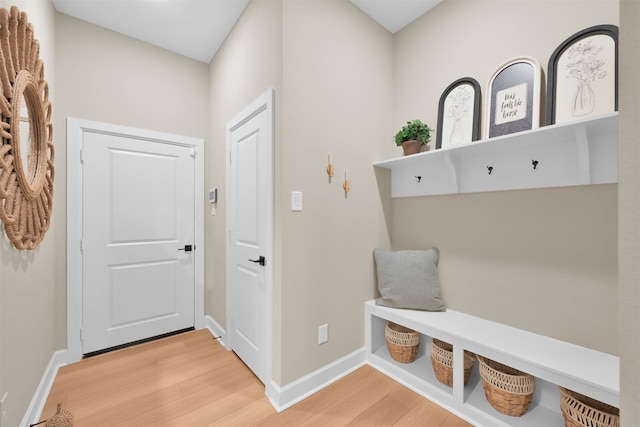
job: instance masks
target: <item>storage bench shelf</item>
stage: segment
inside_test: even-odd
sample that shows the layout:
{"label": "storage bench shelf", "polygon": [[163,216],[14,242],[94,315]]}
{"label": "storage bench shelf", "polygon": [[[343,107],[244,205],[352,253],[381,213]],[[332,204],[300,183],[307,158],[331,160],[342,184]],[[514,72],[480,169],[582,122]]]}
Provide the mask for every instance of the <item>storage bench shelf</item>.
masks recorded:
{"label": "storage bench shelf", "polygon": [[[619,408],[619,358],[614,356],[451,310],[444,312],[430,312],[389,308],[376,305],[374,300],[365,303],[365,344],[367,352],[367,360],[370,365],[454,413],[479,426],[564,426],[564,421],[559,408],[558,384]],[[462,355],[464,350],[479,354],[530,374],[536,377],[536,390],[530,409],[521,417],[506,416],[493,409],[486,400],[476,362],[467,386],[463,385]],[[416,360],[410,364],[398,363],[391,358],[386,348],[384,329],[388,320],[412,329],[421,333],[421,343]],[[452,344],[454,353],[454,385],[451,389],[438,382],[432,369],[428,347],[430,339],[434,337]]]}

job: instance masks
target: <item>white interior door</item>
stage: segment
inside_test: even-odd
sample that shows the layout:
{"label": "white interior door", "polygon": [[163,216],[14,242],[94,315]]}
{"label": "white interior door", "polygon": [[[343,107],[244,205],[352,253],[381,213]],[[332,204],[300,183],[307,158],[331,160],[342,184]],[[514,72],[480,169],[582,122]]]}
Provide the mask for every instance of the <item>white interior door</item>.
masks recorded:
{"label": "white interior door", "polygon": [[263,383],[268,384],[271,370],[271,296],[273,220],[273,92],[269,90],[227,124],[227,141],[229,157],[228,182],[228,208],[227,293],[227,316],[228,344]]}
{"label": "white interior door", "polygon": [[84,354],[187,328],[194,326],[194,148],[123,136],[97,133],[86,133],[82,150],[83,170],[83,309],[82,349]]}

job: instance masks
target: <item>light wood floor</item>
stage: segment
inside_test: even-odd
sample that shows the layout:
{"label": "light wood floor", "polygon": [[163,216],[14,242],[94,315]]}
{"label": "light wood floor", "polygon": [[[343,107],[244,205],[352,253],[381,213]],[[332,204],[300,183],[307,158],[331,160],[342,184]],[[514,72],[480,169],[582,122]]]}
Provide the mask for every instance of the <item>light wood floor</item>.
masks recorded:
{"label": "light wood floor", "polygon": [[54,414],[58,402],[73,413],[76,427],[129,426],[320,426],[402,426],[459,427],[471,425],[368,366],[363,367],[292,407],[280,413],[275,411],[264,394],[264,387],[235,354],[223,348],[206,329],[186,333],[87,359],[61,368],[56,378],[42,414],[43,420]]}

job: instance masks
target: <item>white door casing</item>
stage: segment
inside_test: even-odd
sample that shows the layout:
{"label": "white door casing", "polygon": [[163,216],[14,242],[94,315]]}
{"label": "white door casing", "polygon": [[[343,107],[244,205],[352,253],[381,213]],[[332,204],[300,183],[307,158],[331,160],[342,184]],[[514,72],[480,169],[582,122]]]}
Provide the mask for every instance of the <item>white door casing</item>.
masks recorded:
{"label": "white door casing", "polygon": [[[204,140],[71,118],[67,119],[67,357],[69,363],[80,360],[84,353],[93,351],[102,345],[93,343],[93,331],[85,331],[85,345],[82,341],[83,314],[85,302],[104,308],[98,327],[104,329],[108,322],[117,323],[107,326],[107,347],[156,335],[189,326],[204,327],[204,237],[203,232],[204,210]],[[139,212],[156,197],[162,195],[162,187],[171,186],[170,179],[178,179],[180,185],[191,185],[194,192],[178,200],[193,206],[177,206],[174,212],[164,203],[159,203],[147,212]],[[114,275],[122,282],[136,285],[90,295],[83,290],[83,279],[102,280],[109,286]],[[94,185],[96,180],[110,187],[129,187],[132,191],[121,196],[115,208],[103,191],[92,193],[86,185]],[[174,280],[159,279],[163,274],[170,279],[182,274],[180,281],[190,280],[193,286],[176,299],[172,295],[179,283]],[[152,227],[143,225],[146,217],[149,222],[177,222],[149,239]],[[96,231],[83,236],[95,220],[103,224],[111,217],[123,219],[119,226],[95,227]],[[177,250],[188,242],[177,242],[169,234],[180,234],[197,248],[188,254]],[[172,167],[177,162],[192,169],[192,175],[182,173],[179,179]],[[180,225],[178,212],[194,217],[194,227]],[[92,167],[87,177],[82,162],[83,157]],[[136,249],[135,241],[146,240],[144,250]],[[120,303],[113,311],[113,296],[121,295]],[[92,276],[82,269],[103,269]],[[128,211],[123,207],[128,201],[137,211]],[[147,198],[147,203],[132,202],[132,198]],[[151,172],[151,166],[167,169],[162,172]],[[110,174],[110,168],[124,169],[118,174]],[[140,299],[141,294],[153,292],[153,297]],[[145,186],[155,184],[159,187],[145,192]],[[154,285],[145,279],[156,276]],[[132,174],[142,164],[144,169]],[[105,240],[112,240],[111,244],[105,246]],[[151,300],[154,305],[144,305]],[[94,170],[98,164],[100,171]]]}
{"label": "white door casing", "polygon": [[[274,182],[273,178],[274,128],[273,89],[269,89],[227,123],[227,227],[227,346],[235,352],[267,387],[271,383],[272,341],[273,216]],[[265,258],[264,266],[259,261],[261,256]]]}

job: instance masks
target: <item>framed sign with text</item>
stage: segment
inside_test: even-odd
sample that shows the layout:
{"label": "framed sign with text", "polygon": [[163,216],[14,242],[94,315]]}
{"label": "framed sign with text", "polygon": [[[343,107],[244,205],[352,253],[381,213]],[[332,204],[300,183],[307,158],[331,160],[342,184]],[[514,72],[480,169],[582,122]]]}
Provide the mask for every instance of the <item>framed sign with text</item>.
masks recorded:
{"label": "framed sign with text", "polygon": [[540,117],[541,68],[539,63],[534,58],[526,57],[520,57],[504,64],[496,70],[489,80],[488,89],[487,105],[485,117],[485,137],[490,138],[532,129],[539,127]]}

